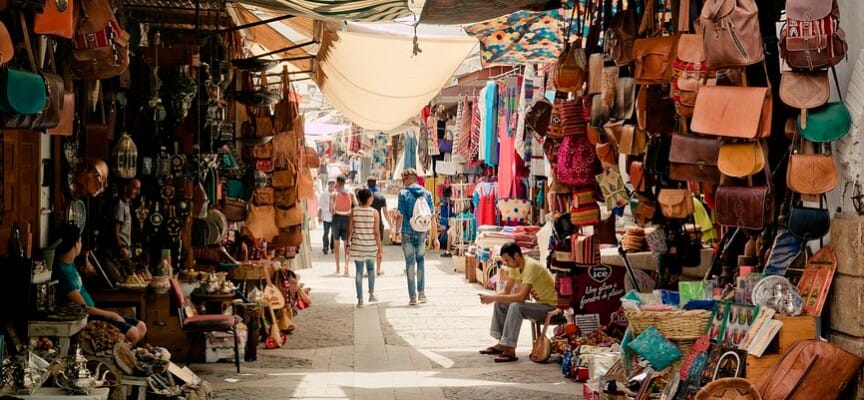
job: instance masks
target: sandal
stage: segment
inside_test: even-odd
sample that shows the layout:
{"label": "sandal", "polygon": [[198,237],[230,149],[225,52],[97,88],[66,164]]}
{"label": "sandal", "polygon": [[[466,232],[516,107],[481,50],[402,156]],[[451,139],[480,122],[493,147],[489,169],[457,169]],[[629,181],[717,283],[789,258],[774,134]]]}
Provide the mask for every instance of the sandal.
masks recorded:
{"label": "sandal", "polygon": [[383,275],[384,273],[384,271],[378,271],[376,275],[379,276]]}
{"label": "sandal", "polygon": [[514,355],[502,354],[500,355],[494,359],[494,362],[499,363],[509,362],[513,362],[518,361],[518,357]]}
{"label": "sandal", "polygon": [[494,347],[489,347],[487,348],[479,351],[480,354],[489,355],[498,355],[503,353],[503,350],[498,349]]}

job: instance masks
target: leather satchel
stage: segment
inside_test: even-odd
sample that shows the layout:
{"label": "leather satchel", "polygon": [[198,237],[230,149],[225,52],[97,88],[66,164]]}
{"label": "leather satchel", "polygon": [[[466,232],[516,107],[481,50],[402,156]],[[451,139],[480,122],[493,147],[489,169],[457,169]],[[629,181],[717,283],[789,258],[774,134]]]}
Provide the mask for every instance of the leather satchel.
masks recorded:
{"label": "leather satchel", "polygon": [[246,201],[242,199],[227,197],[223,199],[223,205],[222,209],[223,213],[228,221],[235,222],[244,221],[246,218]]}
{"label": "leather satchel", "polygon": [[656,202],[645,196],[639,195],[637,197],[637,203],[635,209],[631,212],[638,225],[643,226],[653,221],[656,214],[657,208]]}
{"label": "leather satchel", "polygon": [[280,228],[289,228],[289,227],[302,224],[304,215],[300,207],[295,206],[287,209],[280,208],[276,208],[276,225]]}
{"label": "leather satchel", "polygon": [[839,177],[833,154],[825,154],[821,152],[814,154],[801,154],[796,151],[790,156],[787,171],[786,181],[788,188],[794,192],[806,195],[816,195],[826,193],[834,190],[837,186],[839,181]]}
{"label": "leather satchel", "polygon": [[808,113],[807,117],[806,128],[799,114],[797,121],[797,128],[803,138],[812,142],[823,143],[835,141],[840,139],[846,135],[851,127],[851,117],[848,110],[843,102],[830,102],[825,105]]}
{"label": "leather satchel", "polygon": [[34,32],[38,34],[52,35],[68,39],[72,39],[74,35],[74,20],[73,15],[75,4],[75,0],[47,0],[43,11],[35,14],[34,19]]}
{"label": "leather satchel", "polygon": [[658,195],[658,201],[660,204],[662,213],[666,218],[675,219],[685,219],[693,215],[694,209],[693,200],[689,189],[661,189]]}
{"label": "leather satchel", "polygon": [[672,136],[671,150],[669,156],[670,167],[669,176],[672,180],[714,183],[719,183],[720,177],[720,172],[718,168],[718,155],[720,147],[719,141],[715,138],[676,134]]}
{"label": "leather satchel", "polygon": [[87,80],[97,80],[108,79],[123,74],[129,67],[129,34],[120,27],[109,0],[82,0],[74,10],[76,23],[75,36],[73,40],[74,50],[72,64],[76,77]]}
{"label": "leather satchel", "polygon": [[786,23],[781,30],[779,44],[781,55],[789,66],[796,69],[813,70],[836,65],[846,57],[848,49],[845,32],[839,25],[839,8],[836,0],[793,0],[786,2]]}
{"label": "leather satchel", "polygon": [[14,55],[14,44],[6,26],[0,21],[0,65],[4,65],[11,61]]}
{"label": "leather satchel", "polygon": [[253,155],[255,159],[270,159],[274,157],[274,146],[271,140],[263,145],[253,146]]}
{"label": "leather satchel", "polygon": [[615,14],[610,23],[610,27],[607,31],[605,45],[607,48],[607,52],[616,65],[620,67],[627,66],[633,62],[633,48],[637,35],[638,24],[637,19],[636,7],[628,7],[628,9],[619,12]]}
{"label": "leather satchel", "polygon": [[669,83],[671,81],[673,72],[672,64],[675,59],[675,52],[677,48],[678,35],[674,36],[660,36],[641,39],[637,39],[634,44],[633,53],[636,63],[634,77],[637,84],[648,85],[660,85]]}
{"label": "leather satchel", "polygon": [[807,110],[819,107],[827,103],[830,95],[830,90],[828,74],[826,70],[818,70],[810,72],[800,71],[786,71],[782,73],[779,91],[780,100],[787,105],[801,110],[801,116],[802,126],[806,128],[806,118]]}
{"label": "leather satchel", "polygon": [[70,90],[63,93],[62,103],[60,105],[60,114],[58,123],[56,127],[47,129],[46,133],[50,135],[69,136],[73,134],[75,115],[75,93]]}
{"label": "leather satchel", "polygon": [[268,242],[280,234],[276,221],[276,210],[272,205],[260,206],[249,204],[247,215],[244,226],[252,237],[256,239],[260,239]]}
{"label": "leather satchel", "polygon": [[274,205],[274,189],[271,187],[260,187],[256,189],[253,195],[254,201],[256,205]]}
{"label": "leather satchel", "polygon": [[729,226],[761,231],[769,222],[771,217],[771,200],[770,187],[721,185],[716,190],[715,199],[716,207],[715,211],[717,223],[723,226]]}
{"label": "leather satchel", "polygon": [[618,147],[619,152],[628,155],[637,156],[644,153],[647,145],[647,135],[643,130],[639,129],[632,125],[627,124],[622,126],[620,130],[620,135]]}
{"label": "leather satchel", "polygon": [[587,65],[587,60],[585,50],[575,43],[567,42],[554,67],[552,76],[554,85],[558,91],[567,92],[580,92],[584,84]]}
{"label": "leather satchel", "polygon": [[763,400],[797,400],[820,399],[840,399],[841,394],[845,389],[854,384],[864,362],[862,358],[833,344],[816,339],[801,340],[791,346],[755,384]]}
{"label": "leather satchel", "polygon": [[830,229],[830,214],[828,210],[821,207],[823,196],[820,196],[820,207],[816,208],[812,207],[806,207],[800,204],[791,205],[787,223],[787,227],[790,233],[796,237],[806,241],[820,239],[829,233]]}
{"label": "leather satchel", "polygon": [[703,5],[700,20],[702,28],[703,48],[707,66],[711,68],[718,68],[741,67],[755,64],[764,60],[763,42],[760,30],[758,10],[755,0],[706,0]]}
{"label": "leather satchel", "polygon": [[294,188],[289,188],[285,189],[278,189],[274,190],[274,204],[278,207],[286,208],[294,206],[297,202],[297,190]]}
{"label": "leather satchel", "polygon": [[738,178],[744,178],[754,175],[762,170],[765,165],[765,158],[761,141],[756,141],[735,143],[733,142],[724,142],[719,149],[718,165],[720,172],[727,176]]}
{"label": "leather satchel", "polygon": [[640,193],[644,193],[646,189],[646,180],[644,175],[644,171],[643,162],[634,161],[629,165],[628,173],[630,180],[631,185],[635,191]]}
{"label": "leather satchel", "polygon": [[753,139],[764,138],[770,136],[771,130],[772,104],[771,91],[766,87],[703,86],[699,90],[696,100],[691,126],[691,130],[701,134],[734,138]]}
{"label": "leather satchel", "polygon": [[656,89],[650,86],[641,86],[637,96],[636,105],[637,123],[640,128],[648,133],[657,134],[667,134],[674,131],[676,124],[675,113],[675,104],[669,96],[669,92]]}

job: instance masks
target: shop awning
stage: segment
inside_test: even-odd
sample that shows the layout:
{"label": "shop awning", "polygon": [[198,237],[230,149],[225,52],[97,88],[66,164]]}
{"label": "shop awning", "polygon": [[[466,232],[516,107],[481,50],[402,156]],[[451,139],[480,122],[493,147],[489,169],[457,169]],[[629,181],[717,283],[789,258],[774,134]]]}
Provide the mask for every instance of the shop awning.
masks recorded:
{"label": "shop awning", "polygon": [[465,31],[479,40],[481,45],[481,58],[484,66],[492,64],[523,65],[529,63],[548,63],[556,60],[563,47],[563,39],[568,25],[564,18],[569,19],[570,15],[570,10],[557,9],[543,12],[520,11],[491,20],[471,25],[465,27]]}
{"label": "shop awning", "polygon": [[323,35],[315,73],[315,80],[328,102],[353,122],[367,129],[376,130],[386,130],[391,129],[418,115],[421,109],[433,99],[466,57],[476,45],[476,40],[469,37],[419,37],[420,54],[414,55],[414,38],[409,35],[387,35],[362,32],[328,32]]}
{"label": "shop awning", "polygon": [[240,3],[268,9],[278,13],[304,16],[316,19],[360,21],[373,22],[391,21],[400,18],[410,16],[411,12],[408,6],[408,0],[241,0]]}
{"label": "shop awning", "polygon": [[[297,46],[313,42],[312,27],[314,20],[300,16],[288,19],[243,29],[240,34],[250,43],[259,47],[250,49],[250,53],[255,55],[262,54],[288,48],[292,49],[276,53],[268,57],[274,59],[291,59],[288,63],[292,66],[291,71],[313,71],[314,57],[318,45]],[[259,9],[237,4],[228,7],[229,13],[238,25],[243,25],[261,21],[277,16],[272,11]],[[301,79],[302,75],[294,75],[291,79]]]}
{"label": "shop awning", "polygon": [[522,10],[531,11],[543,11],[561,8],[562,0],[429,0],[423,5],[420,22],[430,24],[457,25],[471,23],[493,19],[501,16]]}

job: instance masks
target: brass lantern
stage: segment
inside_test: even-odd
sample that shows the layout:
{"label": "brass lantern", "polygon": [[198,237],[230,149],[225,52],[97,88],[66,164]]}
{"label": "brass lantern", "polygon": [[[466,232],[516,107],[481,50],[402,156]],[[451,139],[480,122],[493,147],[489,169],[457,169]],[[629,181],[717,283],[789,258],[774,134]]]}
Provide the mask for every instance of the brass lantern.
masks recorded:
{"label": "brass lantern", "polygon": [[117,176],[124,179],[130,179],[135,177],[137,172],[137,160],[138,154],[137,147],[132,139],[127,132],[124,132],[118,140],[112,152],[112,157],[115,170]]}

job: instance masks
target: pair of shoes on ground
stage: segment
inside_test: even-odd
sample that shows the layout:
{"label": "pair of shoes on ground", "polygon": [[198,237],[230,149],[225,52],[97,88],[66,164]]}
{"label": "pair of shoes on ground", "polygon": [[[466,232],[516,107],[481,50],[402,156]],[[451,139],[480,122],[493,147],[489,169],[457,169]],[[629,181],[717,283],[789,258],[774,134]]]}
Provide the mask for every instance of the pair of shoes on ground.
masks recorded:
{"label": "pair of shoes on ground", "polygon": [[427,303],[428,300],[425,294],[421,293],[415,299],[414,297],[410,298],[409,303],[410,307],[418,304],[418,302],[421,303]]}
{"label": "pair of shoes on ground", "polygon": [[498,363],[507,362],[513,362],[518,361],[518,357],[514,355],[504,354],[504,351],[493,346],[479,351],[480,354],[487,355],[495,355],[498,357],[494,358],[494,362]]}
{"label": "pair of shoes on ground", "polygon": [[[378,303],[378,299],[373,295],[370,295],[368,299],[368,303],[371,305],[372,304]],[[362,297],[357,299],[357,307],[360,308],[363,306],[364,302]]]}
{"label": "pair of shoes on ground", "polygon": [[446,252],[446,251],[439,256],[442,258],[451,258],[452,256],[453,255],[449,252]]}

